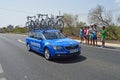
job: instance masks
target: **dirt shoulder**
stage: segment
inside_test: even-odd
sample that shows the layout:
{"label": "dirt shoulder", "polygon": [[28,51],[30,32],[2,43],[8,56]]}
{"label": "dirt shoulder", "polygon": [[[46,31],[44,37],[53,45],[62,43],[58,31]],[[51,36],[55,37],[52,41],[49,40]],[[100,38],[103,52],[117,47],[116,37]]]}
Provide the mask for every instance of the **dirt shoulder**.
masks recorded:
{"label": "dirt shoulder", "polygon": [[[106,40],[105,46],[106,45],[108,47],[120,47],[120,41],[114,40]],[[79,37],[71,36],[69,36],[69,37],[78,41],[79,43],[80,41]],[[100,46],[102,44],[100,38],[98,38],[98,45]]]}

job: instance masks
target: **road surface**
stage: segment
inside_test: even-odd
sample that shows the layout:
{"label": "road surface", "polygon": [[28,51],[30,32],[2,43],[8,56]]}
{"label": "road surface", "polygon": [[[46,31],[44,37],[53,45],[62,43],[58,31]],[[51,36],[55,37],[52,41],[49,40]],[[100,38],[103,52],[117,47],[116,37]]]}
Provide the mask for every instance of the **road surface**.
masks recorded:
{"label": "road surface", "polygon": [[62,59],[56,59],[51,61],[47,61],[42,55],[38,55],[37,53],[33,52],[28,52],[25,45],[25,36],[13,34],[0,34],[0,80],[120,80],[120,50],[118,49],[104,49],[96,47],[93,47],[85,45],[81,45],[82,47],[82,51],[81,56],[77,57],[78,58]]}

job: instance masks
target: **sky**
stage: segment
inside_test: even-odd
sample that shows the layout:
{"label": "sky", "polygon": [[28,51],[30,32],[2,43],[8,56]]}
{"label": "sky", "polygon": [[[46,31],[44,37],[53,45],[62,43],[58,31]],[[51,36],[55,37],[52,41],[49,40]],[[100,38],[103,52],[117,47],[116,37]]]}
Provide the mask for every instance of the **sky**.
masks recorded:
{"label": "sky", "polygon": [[87,23],[87,19],[89,11],[92,9],[97,7],[97,5],[101,5],[107,10],[113,11],[112,12],[112,13],[115,19],[117,15],[120,14],[120,0],[0,0],[0,27],[6,27],[7,25],[11,25],[15,26],[17,25],[24,26],[26,21],[27,21],[26,17],[28,16],[32,16],[37,14],[42,13],[50,15],[51,14],[55,15],[59,15],[59,10],[61,13],[62,16],[65,13],[76,15],[79,15],[79,20]]}

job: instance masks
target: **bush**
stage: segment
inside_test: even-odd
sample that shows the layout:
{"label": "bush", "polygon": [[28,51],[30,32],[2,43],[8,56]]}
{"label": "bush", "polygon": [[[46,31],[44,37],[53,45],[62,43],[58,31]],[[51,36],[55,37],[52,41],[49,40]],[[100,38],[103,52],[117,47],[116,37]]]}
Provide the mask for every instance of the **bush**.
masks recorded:
{"label": "bush", "polygon": [[109,26],[111,27],[107,27],[108,34],[107,39],[112,40],[119,40],[120,42],[120,27],[114,26]]}
{"label": "bush", "polygon": [[17,29],[16,27],[13,31],[13,33],[21,33],[19,34],[23,33],[27,33],[28,29],[27,31],[27,28],[19,27]]}

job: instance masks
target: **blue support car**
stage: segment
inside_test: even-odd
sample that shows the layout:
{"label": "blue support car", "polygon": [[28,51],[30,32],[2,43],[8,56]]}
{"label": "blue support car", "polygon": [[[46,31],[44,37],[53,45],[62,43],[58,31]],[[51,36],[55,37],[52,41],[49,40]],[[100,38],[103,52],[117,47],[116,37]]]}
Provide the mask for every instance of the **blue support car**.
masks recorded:
{"label": "blue support car", "polygon": [[27,48],[29,51],[32,50],[44,55],[44,57],[48,60],[52,58],[61,57],[76,56],[80,55],[81,53],[81,48],[79,44],[80,43],[76,41],[67,37],[64,35],[58,30],[53,30],[53,29],[51,30],[37,30],[31,31],[27,37],[26,38],[26,42]]}

